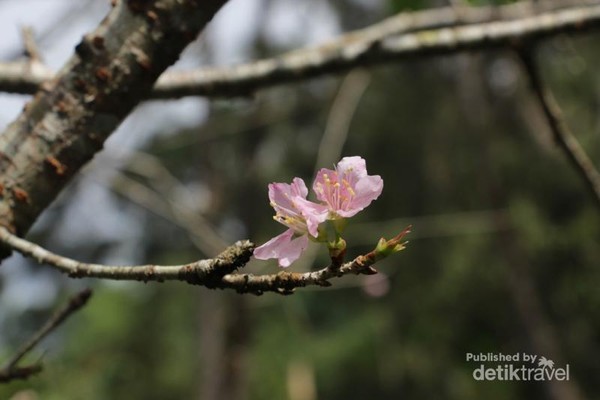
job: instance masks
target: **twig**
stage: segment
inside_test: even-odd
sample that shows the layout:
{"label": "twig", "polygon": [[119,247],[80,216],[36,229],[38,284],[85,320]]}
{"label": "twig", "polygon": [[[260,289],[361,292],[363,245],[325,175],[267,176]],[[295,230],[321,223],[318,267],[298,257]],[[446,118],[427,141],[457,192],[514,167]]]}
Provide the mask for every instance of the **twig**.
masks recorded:
{"label": "twig", "polygon": [[[46,264],[74,278],[90,277],[117,280],[151,281],[160,282],[171,280],[183,281],[193,285],[200,285],[208,288],[233,289],[240,293],[261,294],[265,292],[274,292],[282,294],[292,294],[295,288],[311,285],[330,286],[329,279],[349,274],[370,274],[377,272],[371,267],[383,257],[380,251],[374,250],[340,266],[328,266],[316,271],[301,273],[283,271],[276,274],[257,275],[235,273],[235,271],[248,263],[255,245],[248,241],[239,241],[225,250],[217,258],[201,260],[185,265],[164,266],[156,265],[124,266],[113,266],[84,263],[55,254],[33,243],[18,237],[0,226],[0,241],[26,256],[34,258],[37,262]],[[398,245],[403,248],[402,238],[411,231],[409,227],[393,238],[385,242],[390,248]]]}
{"label": "twig", "polygon": [[40,52],[36,42],[34,32],[32,28],[28,26],[22,26],[21,31],[25,53],[30,62],[36,63],[42,63],[43,60]]}
{"label": "twig", "polygon": [[[231,67],[219,68],[201,68],[196,70],[167,73],[160,77],[149,97],[156,98],[174,98],[186,96],[205,96],[226,97],[247,96],[256,90],[333,73],[345,72],[358,66],[371,65],[411,58],[448,54],[464,51],[514,45],[520,42],[551,36],[566,32],[580,32],[600,28],[600,6],[597,0],[582,1],[548,1],[535,5],[525,1],[498,7],[462,7],[459,13],[452,7],[448,7],[410,13],[402,13],[366,28],[348,33],[320,46],[293,51],[277,57]],[[24,68],[20,63],[0,63],[0,90],[21,93],[32,93],[45,81],[52,78],[53,72],[47,69],[38,69],[22,76]]]}
{"label": "twig", "polygon": [[27,379],[33,375],[40,373],[44,369],[40,363],[35,363],[22,367],[14,367],[9,370],[0,369],[0,383],[6,383],[14,380],[23,379]]}
{"label": "twig", "polygon": [[11,359],[7,361],[0,370],[0,382],[6,382],[17,379],[25,379],[34,374],[38,373],[42,370],[42,366],[40,362],[35,363],[24,367],[17,366],[21,359],[31,351],[36,345],[65,321],[69,317],[83,307],[92,295],[92,291],[88,287],[71,298],[65,306],[53,314],[48,320],[27,342],[22,345]]}
{"label": "twig", "polygon": [[[369,275],[378,273],[372,266],[383,257],[375,250],[374,250],[339,266],[331,264],[316,271],[300,273],[283,271],[276,274],[263,275],[241,274],[232,274],[224,276],[221,288],[232,288],[241,293],[249,293],[260,295],[266,292],[273,292],[286,295],[294,293],[295,288],[308,286],[312,285],[326,287],[331,286],[330,279],[350,274],[364,274]],[[399,234],[386,242],[390,246],[407,244],[401,242],[406,234],[410,233],[411,227],[409,226]]]}
{"label": "twig", "polygon": [[531,48],[524,48],[519,51],[520,57],[532,91],[543,113],[557,145],[563,151],[577,173],[581,176],[590,192],[594,197],[596,202],[600,207],[600,174],[587,154],[569,128],[563,118],[561,110],[551,91],[544,86]]}

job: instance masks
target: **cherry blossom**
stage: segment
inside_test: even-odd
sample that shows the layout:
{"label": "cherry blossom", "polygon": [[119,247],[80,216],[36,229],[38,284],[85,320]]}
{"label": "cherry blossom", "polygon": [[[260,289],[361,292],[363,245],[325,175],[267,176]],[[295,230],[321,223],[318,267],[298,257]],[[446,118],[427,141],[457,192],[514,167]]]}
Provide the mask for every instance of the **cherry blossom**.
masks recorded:
{"label": "cherry blossom", "polygon": [[[276,258],[281,267],[286,267],[299,258],[308,245],[309,240],[327,242],[331,257],[344,259],[346,243],[340,235],[344,224],[344,218],[352,217],[365,208],[382,193],[383,181],[379,175],[367,175],[366,162],[362,157],[344,157],[333,170],[323,168],[317,174],[313,187],[320,204],[307,200],[308,190],[303,180],[295,177],[291,184],[283,183],[269,183],[269,194],[270,204],[276,212],[274,220],[288,227],[286,231],[253,250],[255,258],[263,260]],[[336,235],[334,241],[327,241],[325,230],[321,233],[318,226],[327,220],[332,220]]]}
{"label": "cherry blossom", "polygon": [[318,227],[327,217],[327,207],[307,200],[308,190],[303,180],[299,178],[294,178],[292,184],[280,183],[273,183],[269,185],[269,195],[270,203],[276,212],[274,219],[289,228],[289,229],[254,250],[255,258],[264,260],[274,258],[278,259],[279,265],[286,268],[301,255],[308,245],[308,236],[318,238]]}
{"label": "cherry blossom", "polygon": [[377,175],[367,175],[366,164],[364,159],[357,156],[351,157],[344,157],[333,170],[323,168],[317,174],[313,187],[318,199],[326,204],[329,210],[329,219],[348,218],[353,216],[365,208],[374,200],[379,197],[383,189],[383,181],[381,177]]}

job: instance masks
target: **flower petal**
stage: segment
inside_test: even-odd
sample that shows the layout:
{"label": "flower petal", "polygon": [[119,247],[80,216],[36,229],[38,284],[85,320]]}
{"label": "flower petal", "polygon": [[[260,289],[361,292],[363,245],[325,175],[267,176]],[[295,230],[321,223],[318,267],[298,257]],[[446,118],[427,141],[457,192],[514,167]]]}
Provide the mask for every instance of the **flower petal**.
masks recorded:
{"label": "flower petal", "polygon": [[308,190],[303,180],[299,178],[294,178],[292,184],[280,183],[273,183],[269,185],[269,198],[276,213],[275,219],[279,222],[294,230],[298,234],[310,233],[313,237],[317,237],[318,233],[318,225],[327,219],[327,207],[306,200]]}
{"label": "flower petal", "polygon": [[381,177],[377,175],[371,176],[367,175],[360,179],[353,188],[355,193],[354,196],[345,210],[338,211],[339,216],[350,218],[371,204],[370,203],[381,195],[383,188],[383,181]]}
{"label": "flower petal", "polygon": [[303,179],[296,177],[295,177],[292,182],[290,186],[291,192],[291,194],[302,197],[302,198],[306,198],[308,194],[308,189]]}
{"label": "flower petal", "polygon": [[336,170],[321,169],[317,174],[313,187],[319,200],[327,204],[329,209],[331,218],[342,217],[346,218],[353,216],[366,207],[381,194],[383,187],[383,181],[379,175],[371,176],[367,174],[366,163],[364,159],[358,156],[344,157],[336,166]]}
{"label": "flower petal", "polygon": [[287,231],[273,238],[264,244],[256,248],[253,254],[255,258],[263,260],[272,259],[278,259],[279,266],[286,267],[299,258],[308,245],[308,239],[306,235],[301,236],[294,239],[294,230],[288,229]]}
{"label": "flower petal", "polygon": [[351,175],[359,179],[367,175],[366,165],[366,161],[362,157],[356,156],[350,157],[345,157],[337,163],[336,169],[339,174],[343,176],[347,175]]}
{"label": "flower petal", "polygon": [[305,218],[308,231],[315,239],[318,235],[318,226],[327,219],[328,213],[328,207],[325,205],[315,203],[305,199],[297,198],[296,201],[296,205],[301,214]]}
{"label": "flower petal", "polygon": [[[277,212],[283,211],[283,213],[290,213],[294,212],[293,199],[298,196],[306,197],[308,191],[303,180],[299,178],[294,178],[293,184],[279,183],[273,183],[269,184],[269,198],[271,205],[275,208]],[[302,196],[303,192],[307,193]]]}

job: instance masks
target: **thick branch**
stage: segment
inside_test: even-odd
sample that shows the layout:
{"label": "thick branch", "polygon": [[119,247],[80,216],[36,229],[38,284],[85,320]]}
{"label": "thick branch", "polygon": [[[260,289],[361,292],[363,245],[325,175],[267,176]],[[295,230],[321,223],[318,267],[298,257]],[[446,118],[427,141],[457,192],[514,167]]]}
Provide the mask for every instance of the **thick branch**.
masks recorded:
{"label": "thick branch", "polygon": [[58,255],[13,234],[0,226],[0,241],[12,249],[33,258],[38,262],[47,264],[73,278],[81,278],[88,277],[117,280],[150,281],[161,282],[171,280],[181,281],[210,288],[233,289],[240,293],[261,294],[265,292],[274,292],[282,294],[292,294],[295,288],[313,285],[322,286],[331,286],[329,279],[349,274],[373,274],[377,272],[371,266],[389,254],[380,249],[381,246],[395,250],[390,253],[404,249],[403,237],[410,232],[410,227],[388,241],[380,242],[377,249],[343,264],[338,264],[333,261],[331,265],[316,271],[301,273],[283,271],[276,274],[256,275],[235,273],[238,269],[246,265],[252,256],[254,245],[248,241],[239,241],[225,250],[217,258],[201,260],[189,264],[169,266],[151,265],[129,266],[113,266],[85,263]]}
{"label": "thick branch", "polygon": [[[515,7],[521,13],[483,12],[475,8],[467,8],[457,16],[444,8],[441,20],[418,23],[420,14],[401,14],[370,27],[343,35],[321,46],[293,51],[278,57],[227,68],[204,69],[168,75],[158,81],[152,96],[163,98],[196,95],[221,96],[242,96],[250,94],[258,89],[299,81],[314,77],[347,71],[354,68],[406,59],[455,53],[468,50],[487,49],[513,45],[520,42],[536,40],[566,32],[579,32],[600,27],[600,5],[560,8],[536,14],[530,5]],[[510,19],[491,21],[497,15],[510,15]],[[472,21],[480,19],[478,23],[465,23],[461,21]]]}
{"label": "thick branch", "polygon": [[72,297],[66,305],[51,316],[49,320],[26,342],[22,345],[11,359],[6,362],[4,366],[0,369],[0,383],[18,379],[25,379],[34,374],[39,373],[42,369],[42,365],[37,363],[22,367],[17,366],[21,359],[25,356],[42,340],[59,326],[68,318],[84,306],[92,295],[91,289],[85,289]]}
{"label": "thick branch", "polygon": [[534,58],[533,49],[523,49],[519,53],[532,91],[542,111],[550,129],[558,146],[564,153],[576,172],[580,175],[596,202],[600,207],[600,174],[587,154],[567,125],[562,116],[562,112],[551,91],[544,87],[537,64]]}
{"label": "thick branch", "polygon": [[[258,89],[279,85],[333,73],[343,72],[358,66],[382,63],[402,59],[453,53],[468,50],[505,46],[567,32],[575,32],[598,28],[600,24],[600,7],[597,0],[583,1],[546,1],[539,4],[524,2],[498,7],[461,7],[459,12],[453,7],[399,14],[366,28],[348,33],[320,46],[290,52],[277,57],[226,68],[204,68],[190,71],[165,73],[158,81],[149,96],[153,98],[169,98],[198,95],[213,96],[245,96]],[[53,76],[51,71],[40,66],[31,67],[22,63],[0,63],[0,90],[22,93],[32,93],[40,85]]]}
{"label": "thick branch", "polygon": [[158,76],[177,59],[186,45],[195,38],[226,0],[170,0],[136,1],[119,1],[95,31],[85,36],[76,47],[76,52],[54,79],[42,85],[42,89],[25,108],[20,116],[0,136],[0,224],[20,233],[26,232],[37,217],[49,204],[72,176],[101,149],[105,140],[135,106],[149,94]]}

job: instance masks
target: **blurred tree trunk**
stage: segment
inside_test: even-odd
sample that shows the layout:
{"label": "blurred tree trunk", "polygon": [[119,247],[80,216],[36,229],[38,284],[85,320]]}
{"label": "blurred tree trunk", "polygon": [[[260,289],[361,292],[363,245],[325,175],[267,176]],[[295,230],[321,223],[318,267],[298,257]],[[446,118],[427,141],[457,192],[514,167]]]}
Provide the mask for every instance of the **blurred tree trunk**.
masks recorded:
{"label": "blurred tree trunk", "polygon": [[198,319],[200,339],[200,352],[201,372],[199,382],[198,399],[207,400],[243,400],[248,397],[247,388],[247,366],[246,358],[249,327],[248,311],[245,305],[245,297],[235,294],[231,295],[213,291],[199,291],[199,305]]}
{"label": "blurred tree trunk", "polygon": [[[525,335],[534,354],[552,359],[559,365],[566,364],[561,347],[557,328],[548,317],[530,271],[530,258],[524,248],[520,246],[516,227],[497,234],[498,248],[502,249],[506,267],[506,284]],[[494,141],[485,125],[500,117],[495,114],[488,101],[489,87],[484,61],[481,55],[460,55],[452,58],[456,68],[453,74],[461,102],[472,128],[464,131],[484,136],[488,132],[488,137],[472,139],[480,142],[479,164],[481,169],[479,186],[485,191],[492,208],[505,208],[509,202],[510,196],[503,188],[492,165],[495,159],[491,146]],[[548,400],[584,400],[582,392],[573,376],[570,381],[550,380],[541,382]],[[510,221],[499,221],[501,225]]]}

